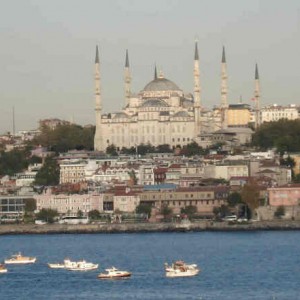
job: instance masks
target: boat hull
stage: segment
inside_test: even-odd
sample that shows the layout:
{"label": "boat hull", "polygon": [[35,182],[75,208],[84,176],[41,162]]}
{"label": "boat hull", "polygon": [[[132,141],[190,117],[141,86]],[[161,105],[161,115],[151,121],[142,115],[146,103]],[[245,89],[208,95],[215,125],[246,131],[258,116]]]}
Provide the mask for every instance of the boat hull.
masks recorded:
{"label": "boat hull", "polygon": [[65,267],[65,265],[63,264],[54,264],[48,263],[48,267],[54,269],[64,269]]}
{"label": "boat hull", "polygon": [[100,279],[119,279],[131,277],[131,273],[129,272],[125,272],[122,274],[115,275],[105,274],[99,274],[97,277]]}
{"label": "boat hull", "polygon": [[6,269],[0,269],[0,273],[7,273],[9,271]]}
{"label": "boat hull", "polygon": [[28,258],[30,259],[18,260],[12,260],[10,259],[4,260],[5,265],[6,264],[31,264],[36,262],[36,258]]}
{"label": "boat hull", "polygon": [[178,272],[174,271],[170,271],[166,272],[166,277],[170,278],[181,277],[189,277],[196,276],[199,272],[199,270],[189,270],[187,271],[180,271]]}

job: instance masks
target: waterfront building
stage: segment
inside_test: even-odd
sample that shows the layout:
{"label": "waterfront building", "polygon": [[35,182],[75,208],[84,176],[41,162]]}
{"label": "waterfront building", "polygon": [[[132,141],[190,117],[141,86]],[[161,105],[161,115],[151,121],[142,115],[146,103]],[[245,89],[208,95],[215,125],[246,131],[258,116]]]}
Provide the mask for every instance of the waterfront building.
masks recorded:
{"label": "waterfront building", "polygon": [[32,199],[32,197],[30,196],[15,196],[8,195],[4,196],[0,196],[0,222],[14,222],[14,221],[23,219],[23,217],[25,210],[25,204],[27,199]]}
{"label": "waterfront building", "polygon": [[152,190],[144,191],[140,196],[140,203],[152,205],[159,212],[164,205],[171,208],[174,214],[180,214],[182,208],[189,206],[195,206],[199,215],[206,216],[212,216],[215,207],[219,207],[223,204],[226,204],[229,191],[229,188],[225,186],[213,186],[211,187],[198,187],[180,188],[173,190]]}
{"label": "waterfront building", "polygon": [[42,194],[37,194],[32,197],[36,200],[37,210],[46,209],[50,209],[57,210],[59,214],[72,215],[76,216],[80,210],[85,216],[90,211],[96,209],[100,211],[104,210],[103,209],[103,202],[102,195],[100,194],[53,194],[49,188]]}

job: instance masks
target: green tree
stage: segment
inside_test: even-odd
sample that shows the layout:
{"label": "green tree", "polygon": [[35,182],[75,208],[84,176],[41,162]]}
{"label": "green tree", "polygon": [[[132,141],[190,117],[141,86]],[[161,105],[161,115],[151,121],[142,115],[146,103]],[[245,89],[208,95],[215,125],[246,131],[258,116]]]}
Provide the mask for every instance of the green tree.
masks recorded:
{"label": "green tree", "polygon": [[223,218],[230,213],[230,211],[227,205],[222,204],[220,207],[215,207],[213,208],[213,212],[215,216],[216,219],[221,219]]}
{"label": "green tree", "polygon": [[42,126],[40,129],[41,133],[30,143],[35,145],[38,144],[48,148],[48,149],[57,153],[63,152],[67,152],[69,150],[76,149],[80,150],[82,149],[91,150],[93,149],[95,126],[83,127],[78,125],[72,124],[67,125],[59,125],[54,129],[52,129],[47,126]]}
{"label": "green tree", "polygon": [[77,212],[77,216],[78,218],[82,218],[83,217],[83,213],[82,210],[78,210]]}
{"label": "green tree", "polygon": [[53,223],[55,219],[58,215],[58,214],[57,210],[49,209],[43,209],[38,213],[36,215],[37,219],[45,221],[49,223]]}
{"label": "green tree", "polygon": [[275,147],[282,155],[285,151],[290,152],[294,152],[299,151],[300,147],[300,120],[290,120],[282,119],[275,122],[271,122],[263,123],[256,131],[253,135],[252,140],[252,145],[260,148],[263,150],[269,149]]}
{"label": "green tree", "polygon": [[283,206],[278,206],[274,214],[275,217],[280,218],[285,215],[285,207]]}
{"label": "green tree", "polygon": [[234,193],[229,194],[227,200],[228,204],[230,207],[234,207],[238,204],[242,203],[242,199],[241,194],[237,192],[232,192]]}
{"label": "green tree", "polygon": [[94,210],[89,211],[88,214],[89,219],[94,220],[96,220],[100,218],[100,214],[99,210],[94,209]]}
{"label": "green tree", "polygon": [[163,145],[158,145],[156,148],[156,152],[161,153],[171,153],[173,152],[171,148],[170,149],[170,145],[166,144],[161,144]]}
{"label": "green tree", "polygon": [[106,154],[113,156],[118,156],[117,149],[115,145],[113,144],[109,145],[106,149]]}
{"label": "green tree", "polygon": [[173,212],[172,208],[171,208],[167,205],[162,205],[160,212],[164,217],[164,219],[166,219],[171,216]]}
{"label": "green tree", "polygon": [[10,176],[14,175],[14,174],[22,171],[28,167],[28,160],[29,154],[27,151],[14,149],[14,150],[7,152],[2,151],[0,154],[0,175],[10,175]]}
{"label": "green tree", "polygon": [[139,214],[146,214],[150,219],[152,207],[151,204],[147,204],[141,203],[136,207],[136,213]]}
{"label": "green tree", "polygon": [[35,185],[41,185],[45,186],[52,185],[57,185],[59,182],[59,176],[60,172],[59,171],[59,167],[55,158],[51,157],[47,157],[45,160],[44,164],[38,172],[35,179],[34,184]]}
{"label": "green tree", "polygon": [[189,205],[191,206],[187,206],[183,208],[181,208],[181,212],[182,214],[186,214],[190,220],[197,212],[197,207],[195,206]]}
{"label": "green tree", "polygon": [[192,142],[182,147],[180,154],[182,155],[189,156],[198,155],[202,155],[206,153],[206,151],[195,142]]}

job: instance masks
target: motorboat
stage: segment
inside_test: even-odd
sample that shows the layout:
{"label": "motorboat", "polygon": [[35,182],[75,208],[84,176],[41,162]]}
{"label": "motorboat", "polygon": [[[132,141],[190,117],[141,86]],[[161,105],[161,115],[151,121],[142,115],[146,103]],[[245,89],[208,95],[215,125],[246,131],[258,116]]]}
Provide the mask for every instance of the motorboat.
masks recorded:
{"label": "motorboat", "polygon": [[71,263],[70,259],[66,259],[62,262],[64,263],[48,263],[48,267],[50,268],[57,269],[65,269],[66,267],[66,265],[70,265]]}
{"label": "motorboat", "polygon": [[91,263],[84,260],[76,262],[74,262],[70,261],[66,263],[65,264],[65,269],[73,271],[87,271],[96,270],[98,268],[98,264]]}
{"label": "motorboat", "polygon": [[36,261],[36,257],[33,257],[23,256],[20,251],[19,253],[11,256],[11,258],[5,259],[4,262],[6,264],[28,264],[35,263]]}
{"label": "motorboat", "polygon": [[97,277],[100,279],[112,279],[127,278],[131,276],[131,272],[118,270],[118,269],[114,267],[110,267],[112,268],[105,269],[106,273],[100,273]]}
{"label": "motorboat", "polygon": [[0,273],[7,273],[7,270],[4,264],[0,264]]}
{"label": "motorboat", "polygon": [[169,265],[166,263],[165,262],[165,267],[166,277],[188,277],[197,275],[200,271],[196,264],[187,264],[183,261],[177,261]]}

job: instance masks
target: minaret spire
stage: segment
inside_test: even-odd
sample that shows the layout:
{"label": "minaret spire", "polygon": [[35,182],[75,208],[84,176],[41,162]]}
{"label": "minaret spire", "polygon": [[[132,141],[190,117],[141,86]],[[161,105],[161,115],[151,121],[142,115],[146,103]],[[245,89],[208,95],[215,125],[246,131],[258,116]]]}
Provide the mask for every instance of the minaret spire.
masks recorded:
{"label": "minaret spire", "polygon": [[157,68],[155,63],[154,76],[154,80],[156,80],[158,78],[157,73]]}
{"label": "minaret spire", "polygon": [[95,67],[95,74],[94,78],[95,82],[95,104],[96,124],[96,129],[94,139],[94,150],[97,151],[105,151],[102,139],[102,128],[101,124],[102,104],[101,98],[100,81],[100,68],[99,53],[98,46],[96,46]]}
{"label": "minaret spire", "polygon": [[227,95],[228,91],[227,78],[228,78],[227,73],[227,67],[225,53],[225,48],[223,45],[221,64],[221,108],[220,106],[221,114],[221,128],[223,129],[227,128],[228,124],[227,116],[228,110],[228,106]]}
{"label": "minaret spire", "polygon": [[195,136],[199,135],[201,130],[201,97],[200,78],[199,55],[198,52],[198,45],[197,41],[195,41],[195,45],[194,64],[194,102],[195,122]]}
{"label": "minaret spire", "polygon": [[128,105],[130,104],[131,90],[131,78],[129,66],[129,59],[128,50],[126,50],[125,67],[124,73],[125,87],[125,93],[126,105]]}
{"label": "minaret spire", "polygon": [[255,105],[255,128],[257,129],[261,124],[260,107],[260,101],[261,93],[259,76],[258,67],[257,63],[256,62],[255,69],[255,89],[254,93]]}

